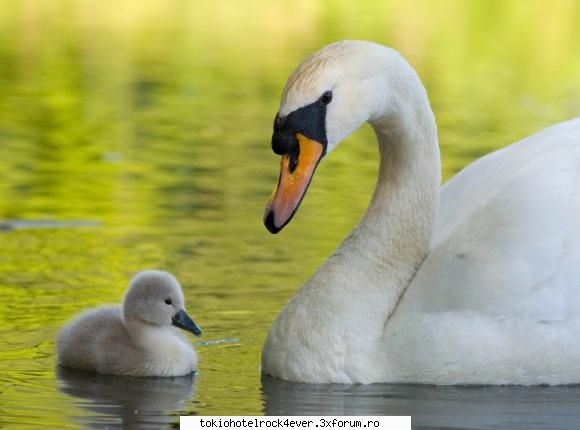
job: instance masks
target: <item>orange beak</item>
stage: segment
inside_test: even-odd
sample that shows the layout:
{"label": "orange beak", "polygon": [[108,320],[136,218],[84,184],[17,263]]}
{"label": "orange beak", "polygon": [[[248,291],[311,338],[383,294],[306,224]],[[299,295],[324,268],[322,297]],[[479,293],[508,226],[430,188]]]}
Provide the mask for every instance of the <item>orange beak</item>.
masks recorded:
{"label": "orange beak", "polygon": [[312,140],[297,132],[296,137],[299,147],[299,151],[298,162],[292,171],[291,168],[291,163],[289,155],[283,155],[281,161],[281,169],[278,184],[266,208],[264,216],[264,223],[266,227],[271,233],[276,234],[290,221],[297,210],[307,190],[316,169],[324,153],[324,148],[322,144],[314,140]]}

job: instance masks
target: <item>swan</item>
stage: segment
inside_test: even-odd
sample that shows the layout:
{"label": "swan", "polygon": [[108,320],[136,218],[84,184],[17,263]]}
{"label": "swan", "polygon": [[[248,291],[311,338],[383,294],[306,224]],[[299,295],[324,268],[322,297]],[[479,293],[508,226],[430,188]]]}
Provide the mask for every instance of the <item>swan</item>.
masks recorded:
{"label": "swan", "polygon": [[191,332],[197,336],[201,336],[201,331],[197,324],[189,317],[184,308],[184,298],[180,285],[175,277],[166,271],[146,270],[136,274],[131,281],[124,298],[122,306],[103,306],[84,312],[62,328],[57,338],[57,352],[60,365],[105,374],[139,376],[182,376],[195,372],[198,362],[196,352],[190,343],[172,329],[172,325]]}
{"label": "swan", "polygon": [[292,218],[302,200],[319,162],[353,131],[368,121],[377,136],[380,158],[378,181],[367,210],[355,229],[284,307],[269,330],[262,352],[262,372],[286,380],[314,383],[372,383],[381,382],[443,384],[580,384],[580,119],[560,123],[475,161],[440,188],[440,158],[436,124],[426,92],[415,70],[393,49],[365,41],[343,41],[326,46],[305,59],[288,79],[274,123],[272,150],[282,158],[278,184],[265,210],[264,224],[271,233],[278,233]]}

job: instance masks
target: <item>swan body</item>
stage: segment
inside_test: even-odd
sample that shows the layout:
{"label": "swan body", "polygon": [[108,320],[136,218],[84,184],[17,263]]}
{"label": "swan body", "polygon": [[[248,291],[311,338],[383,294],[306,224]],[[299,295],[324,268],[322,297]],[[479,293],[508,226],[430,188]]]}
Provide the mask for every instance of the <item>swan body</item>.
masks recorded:
{"label": "swan body", "polygon": [[[383,382],[449,384],[580,384],[580,139],[580,119],[560,123],[484,157],[464,169],[441,188],[439,151],[435,121],[424,88],[414,71],[396,51],[370,42],[346,41],[329,45],[305,60],[288,80],[274,128],[273,149],[284,157],[278,187],[266,210],[265,224],[275,234],[292,218],[307,188],[319,160],[364,122],[369,122],[377,135],[380,157],[377,186],[365,215],[349,236],[287,304],[272,325],[262,352],[263,372],[288,380],[316,383],[364,383]],[[300,169],[302,153],[318,142],[322,147],[319,157],[307,173]],[[300,109],[325,111],[318,126],[300,124]],[[283,139],[295,133],[296,140]]]}
{"label": "swan body", "polygon": [[197,335],[201,335],[201,331],[185,312],[183,294],[177,280],[167,272],[148,270],[138,273],[132,280],[125,296],[122,306],[104,306],[84,312],[64,327],[59,334],[57,341],[57,349],[60,365],[105,374],[139,376],[180,376],[190,374],[196,370],[198,362],[196,352],[188,341],[173,330],[172,325],[185,329]]}

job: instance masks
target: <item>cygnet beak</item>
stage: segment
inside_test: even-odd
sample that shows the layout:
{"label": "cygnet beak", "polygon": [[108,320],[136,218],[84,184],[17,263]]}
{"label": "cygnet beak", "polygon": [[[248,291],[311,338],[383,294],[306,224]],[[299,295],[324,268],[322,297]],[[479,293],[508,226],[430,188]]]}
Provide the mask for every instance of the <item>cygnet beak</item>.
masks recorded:
{"label": "cygnet beak", "polygon": [[200,328],[190,317],[182,308],[172,318],[172,325],[182,329],[190,332],[197,336],[201,336],[202,332]]}

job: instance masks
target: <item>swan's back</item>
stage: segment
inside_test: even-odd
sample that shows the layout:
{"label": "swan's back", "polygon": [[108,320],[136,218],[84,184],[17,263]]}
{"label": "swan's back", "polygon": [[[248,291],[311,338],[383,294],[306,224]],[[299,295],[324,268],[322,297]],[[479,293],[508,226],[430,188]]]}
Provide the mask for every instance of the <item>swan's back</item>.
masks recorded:
{"label": "swan's back", "polygon": [[[95,370],[100,371],[108,367],[112,362],[125,362],[127,356],[127,349],[131,348],[132,342],[122,319],[121,307],[117,306],[104,306],[87,311],[80,315],[63,328],[58,337],[57,344],[57,349],[60,362],[63,366],[78,368],[86,370]],[[124,355],[125,360],[118,360]]]}
{"label": "swan's back", "polygon": [[490,154],[470,165],[443,187],[441,205],[430,251],[390,318],[385,334],[394,378],[400,382],[418,380],[440,384],[462,383],[559,384],[580,380],[580,348],[578,341],[580,328],[580,119],[553,126],[503,149]]}
{"label": "swan's back", "polygon": [[573,120],[551,127],[477,161],[458,174],[443,187],[441,206],[430,252],[406,294],[412,296],[415,308],[424,311],[472,310],[504,318],[529,318],[540,321],[562,320],[570,316],[580,315],[580,231],[580,120]]}

